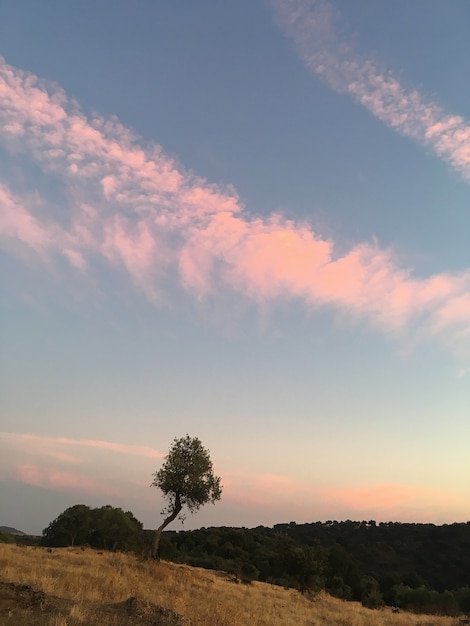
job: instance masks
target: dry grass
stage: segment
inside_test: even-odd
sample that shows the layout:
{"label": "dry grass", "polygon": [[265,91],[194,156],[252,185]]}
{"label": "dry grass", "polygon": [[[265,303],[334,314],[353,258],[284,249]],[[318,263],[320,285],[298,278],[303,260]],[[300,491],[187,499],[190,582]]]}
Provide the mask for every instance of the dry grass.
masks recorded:
{"label": "dry grass", "polygon": [[[363,608],[360,604],[337,600],[324,593],[319,593],[311,601],[296,591],[256,582],[248,585],[233,583],[224,574],[164,562],[142,561],[128,554],[98,553],[90,549],[56,549],[51,552],[38,548],[0,544],[0,581],[32,585],[48,594],[74,601],[65,613],[48,617],[45,626],[80,626],[98,623],[109,625],[123,623],[110,618],[97,621],[96,613],[99,606],[123,601],[132,596],[169,608],[187,618],[193,626],[417,626],[452,626],[459,622],[455,618],[420,616],[407,613],[393,614],[390,609],[374,611]],[[8,618],[0,624],[14,624]]]}

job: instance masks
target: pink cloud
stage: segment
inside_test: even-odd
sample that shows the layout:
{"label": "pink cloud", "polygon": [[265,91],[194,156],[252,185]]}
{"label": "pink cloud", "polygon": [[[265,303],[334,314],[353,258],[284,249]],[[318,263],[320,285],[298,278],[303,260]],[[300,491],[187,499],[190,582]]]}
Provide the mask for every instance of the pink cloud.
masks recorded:
{"label": "pink cloud", "polygon": [[408,519],[427,521],[432,520],[450,520],[455,521],[456,517],[464,518],[467,514],[466,495],[448,490],[411,485],[391,484],[373,484],[336,489],[322,490],[322,498],[326,507],[340,512],[340,517],[349,516],[354,519],[371,517],[379,520]]}
{"label": "pink cloud", "polygon": [[71,491],[83,493],[90,497],[101,495],[111,496],[126,500],[151,501],[155,494],[148,494],[151,474],[155,460],[164,458],[162,454],[149,446],[120,443],[89,439],[74,439],[66,437],[50,437],[25,433],[10,433],[0,432],[0,481],[16,481],[54,491]]}
{"label": "pink cloud", "polygon": [[464,518],[468,514],[467,497],[465,493],[452,492],[448,490],[403,484],[365,484],[339,488],[330,487],[326,488],[317,482],[313,484],[290,477],[277,474],[225,470],[223,474],[224,478],[224,499],[241,507],[250,507],[254,512],[263,511],[262,520],[272,515],[276,522],[286,515],[297,521],[308,521],[324,519],[374,519],[383,521],[410,519],[428,521],[432,519],[452,520],[457,517]]}
{"label": "pink cloud", "polygon": [[417,496],[428,493],[428,490],[407,485],[389,484],[384,485],[374,485],[361,487],[334,489],[330,489],[323,492],[323,498],[338,502],[349,507],[354,510],[364,510],[381,508],[388,509],[399,504],[403,504],[412,500]]}
{"label": "pink cloud", "polygon": [[[344,488],[326,487],[319,481],[308,481],[273,472],[255,472],[244,469],[219,468],[223,479],[223,502],[241,511],[249,509],[254,518],[279,522],[285,516],[298,521],[309,521],[321,519],[372,519],[381,520],[404,519],[445,521],[468,517],[467,493],[413,485],[393,484],[355,484]],[[96,440],[76,440],[68,438],[50,438],[27,434],[0,433],[0,445],[5,444],[0,451],[0,480],[16,481],[54,491],[72,491],[92,497],[102,495],[151,505],[159,495],[149,488],[150,472],[148,482],[142,476],[143,466],[134,464],[137,457],[147,454],[145,458],[156,459],[155,451],[144,446],[131,446]],[[124,463],[113,464],[111,458],[103,453],[133,456]],[[80,455],[80,450],[91,450],[99,451],[98,456]],[[70,450],[76,453],[70,458]]]}
{"label": "pink cloud", "polygon": [[468,319],[470,307],[470,292],[459,295],[456,295],[447,299],[436,315],[436,323],[442,327],[446,327],[448,325],[456,322],[465,323]]}
{"label": "pink cloud", "polygon": [[[63,448],[90,448],[122,454],[155,459],[162,459],[164,455],[156,450],[148,446],[111,442],[99,440],[83,439],[75,439],[63,437],[50,437],[25,433],[14,433],[0,432],[0,439],[9,444],[22,449],[23,451],[30,450],[37,454],[57,458],[64,455],[63,459],[68,457],[67,452],[63,452]],[[70,458],[78,460],[77,457],[69,457]]]}
{"label": "pink cloud", "polygon": [[261,507],[265,513],[268,511],[272,512],[276,510],[283,511],[302,511],[302,506],[306,503],[318,502],[318,491],[291,477],[273,473],[262,473],[239,470],[234,471],[227,468],[222,472],[224,500],[230,503],[236,503],[242,507],[250,507],[256,511]]}
{"label": "pink cloud", "polygon": [[[468,326],[470,307],[466,295],[470,289],[470,271],[452,275],[443,274],[424,279],[412,278],[411,272],[399,268],[393,259],[393,254],[370,244],[360,244],[342,257],[334,260],[332,243],[319,238],[306,227],[296,225],[277,216],[268,220],[249,220],[223,213],[210,221],[206,228],[195,229],[181,252],[180,267],[183,283],[200,297],[210,293],[220,281],[253,300],[262,301],[286,298],[297,298],[315,307],[329,305],[341,308],[353,315],[366,316],[384,328],[397,330],[405,328],[420,317],[424,326],[428,323],[433,332],[455,329],[457,333]],[[447,307],[455,297],[459,302],[459,315],[443,317],[449,323],[438,326],[435,322],[443,316],[442,308]]]}
{"label": "pink cloud", "polygon": [[115,496],[119,494],[117,490],[105,484],[85,476],[68,472],[52,470],[51,469],[29,464],[18,464],[14,470],[13,476],[15,480],[32,486],[55,490],[69,490],[109,496]]}
{"label": "pink cloud", "polygon": [[79,465],[83,463],[84,459],[78,456],[74,455],[58,450],[51,450],[53,449],[47,451],[47,457],[52,460],[57,461],[61,464],[75,465]]}
{"label": "pink cloud", "polygon": [[[0,187],[0,236],[10,249],[16,243],[34,251],[51,264],[56,256],[66,259],[79,276],[92,272],[96,259],[107,262],[114,270],[127,273],[136,289],[157,305],[170,278],[199,300],[232,291],[260,305],[294,299],[312,309],[327,306],[346,313],[354,319],[366,319],[387,332],[406,334],[419,326],[422,336],[440,335],[448,345],[462,345],[462,337],[470,336],[470,270],[420,278],[398,264],[391,250],[383,250],[375,243],[360,243],[340,257],[335,257],[335,244],[314,232],[308,224],[300,224],[277,215],[256,219],[246,212],[233,188],[222,189],[182,170],[157,145],[145,150],[140,148],[135,137],[114,119],[85,118],[74,101],[70,100],[60,88],[0,62],[0,137],[7,147],[34,159],[45,174],[61,182],[68,204],[69,224],[60,226],[46,211],[53,202],[18,194],[4,184]],[[285,2],[281,12],[291,34],[304,33],[307,43],[320,16],[308,13],[310,4]],[[443,129],[463,141],[467,134],[457,119],[433,122],[432,110],[418,108],[434,141],[443,140]],[[402,102],[404,97],[398,84],[384,84],[367,64],[365,73]],[[374,103],[382,93],[377,85]],[[307,11],[305,23],[297,21]],[[41,213],[35,209],[40,200]]]}
{"label": "pink cloud", "polygon": [[339,34],[345,30],[338,12],[325,0],[272,0],[279,21],[286,34],[293,39],[301,57],[309,69],[339,93],[348,93],[380,120],[401,134],[412,138],[433,151],[435,155],[447,162],[466,179],[470,181],[470,125],[461,116],[448,114],[436,103],[419,93],[417,89],[405,88],[391,71],[380,67],[372,60],[362,57],[354,51],[352,44]]}
{"label": "pink cloud", "polygon": [[12,195],[6,185],[0,183],[0,232],[4,238],[13,241],[17,241],[38,253],[42,254],[50,248],[53,242],[50,230],[31,215]]}

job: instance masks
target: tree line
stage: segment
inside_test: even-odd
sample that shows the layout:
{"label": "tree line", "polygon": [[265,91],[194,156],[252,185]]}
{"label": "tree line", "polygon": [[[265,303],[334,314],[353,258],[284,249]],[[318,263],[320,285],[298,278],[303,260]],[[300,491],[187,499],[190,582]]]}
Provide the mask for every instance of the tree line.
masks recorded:
{"label": "tree line", "polygon": [[306,524],[278,524],[271,528],[210,528],[191,531],[165,533],[161,546],[163,558],[196,566],[246,573],[255,579],[304,591],[324,589],[334,596],[346,600],[357,600],[371,608],[378,608],[385,604],[419,612],[454,615],[460,612],[470,613],[470,522],[439,526],[431,524],[377,523],[373,521],[329,521]]}
{"label": "tree line", "polygon": [[[243,582],[258,580],[306,592],[324,589],[334,596],[346,600],[357,600],[371,608],[379,608],[385,604],[419,612],[452,615],[470,612],[470,523],[445,525],[421,524],[328,521],[305,524],[278,524],[271,528],[261,526],[253,529],[225,527],[204,528],[190,531],[166,531],[161,534],[160,553],[162,558],[174,562],[229,572]],[[42,544],[48,546],[88,545],[100,549],[130,551],[144,557],[151,555],[156,531],[146,530],[131,512],[107,506],[91,509],[85,505],[76,505],[65,511],[44,530]]]}

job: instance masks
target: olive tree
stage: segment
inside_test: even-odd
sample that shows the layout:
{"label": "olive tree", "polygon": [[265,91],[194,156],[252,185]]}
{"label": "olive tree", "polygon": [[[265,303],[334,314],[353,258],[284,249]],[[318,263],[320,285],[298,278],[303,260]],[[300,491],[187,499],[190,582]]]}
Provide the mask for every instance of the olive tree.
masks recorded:
{"label": "olive tree", "polygon": [[181,438],[175,438],[161,468],[155,473],[152,485],[161,489],[168,504],[161,513],[167,515],[162,524],[156,529],[152,550],[152,557],[158,560],[159,556],[158,548],[163,530],[178,517],[185,519],[182,513],[184,506],[192,513],[196,512],[201,506],[209,502],[215,504],[221,497],[220,477],[214,475],[209,451],[205,449],[198,438],[187,435]]}

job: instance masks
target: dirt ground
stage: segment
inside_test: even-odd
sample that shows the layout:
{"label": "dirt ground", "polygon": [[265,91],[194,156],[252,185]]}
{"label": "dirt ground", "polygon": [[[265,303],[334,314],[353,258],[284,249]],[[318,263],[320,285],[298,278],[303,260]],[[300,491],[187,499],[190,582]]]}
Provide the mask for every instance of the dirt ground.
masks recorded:
{"label": "dirt ground", "polygon": [[189,622],[182,617],[170,610],[132,597],[121,603],[111,604],[82,603],[78,605],[70,600],[48,595],[28,585],[0,582],[0,626],[7,626],[139,626],[189,626]]}

